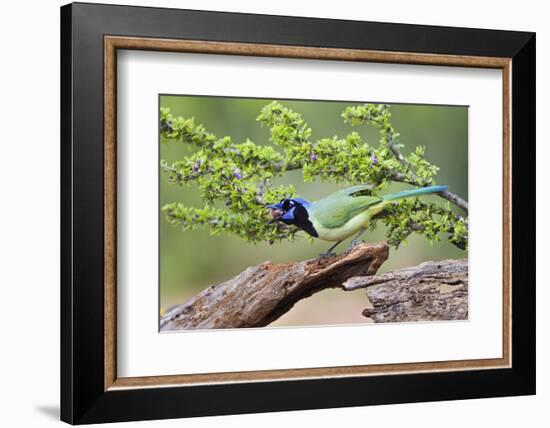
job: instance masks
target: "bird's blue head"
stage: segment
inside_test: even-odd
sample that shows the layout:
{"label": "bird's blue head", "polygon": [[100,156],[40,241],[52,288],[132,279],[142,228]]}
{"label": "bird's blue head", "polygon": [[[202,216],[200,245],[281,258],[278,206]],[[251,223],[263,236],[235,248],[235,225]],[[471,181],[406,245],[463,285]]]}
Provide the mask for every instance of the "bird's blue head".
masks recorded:
{"label": "bird's blue head", "polygon": [[309,214],[307,208],[312,203],[302,198],[286,198],[275,204],[267,205],[266,208],[269,209],[273,217],[269,222],[270,224],[274,222],[279,221],[289,225],[294,225],[300,228],[316,238],[318,235],[309,219]]}

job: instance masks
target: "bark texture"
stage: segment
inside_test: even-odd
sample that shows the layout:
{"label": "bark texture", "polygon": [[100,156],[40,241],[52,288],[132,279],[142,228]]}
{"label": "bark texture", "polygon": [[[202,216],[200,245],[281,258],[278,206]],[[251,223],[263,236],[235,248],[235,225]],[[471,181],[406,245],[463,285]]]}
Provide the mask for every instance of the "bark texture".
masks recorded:
{"label": "bark texture", "polygon": [[375,274],[384,261],[388,258],[389,248],[386,242],[372,244],[364,243],[356,246],[350,251],[342,255],[321,261],[309,260],[301,262],[275,265],[268,261],[247,269],[233,278],[223,283],[209,287],[182,305],[178,305],[168,310],[161,319],[160,329],[165,330],[258,327],[265,326],[289,311],[296,302],[324,289],[339,287],[343,288],[343,283],[350,278],[357,276],[363,277]]}
{"label": "bark texture", "polygon": [[376,322],[396,322],[442,320],[464,320],[468,318],[468,266],[467,259],[426,262],[414,267],[396,270],[379,275],[358,277],[351,278],[344,283],[344,290],[354,290],[360,288],[366,288],[367,296],[373,307],[364,310],[363,315],[372,319]]}

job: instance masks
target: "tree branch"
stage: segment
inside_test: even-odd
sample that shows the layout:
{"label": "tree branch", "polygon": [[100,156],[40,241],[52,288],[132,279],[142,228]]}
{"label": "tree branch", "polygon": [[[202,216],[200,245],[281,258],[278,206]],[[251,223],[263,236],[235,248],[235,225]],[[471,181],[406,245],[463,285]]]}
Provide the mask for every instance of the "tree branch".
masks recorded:
{"label": "tree branch", "polygon": [[447,190],[444,191],[438,194],[441,197],[449,201],[462,209],[468,214],[468,204],[466,201],[456,194]]}
{"label": "tree branch", "polygon": [[468,318],[468,259],[457,260],[429,261],[414,267],[401,269],[374,276],[367,276],[350,278],[342,285],[345,290],[355,290],[366,287],[367,297],[374,307],[363,310],[363,315],[372,319],[376,322],[392,322],[442,320],[464,320]]}
{"label": "tree branch", "polygon": [[385,242],[374,244],[362,244],[355,247],[348,253],[320,262],[314,260],[274,265],[269,261],[247,269],[227,282],[209,287],[182,305],[178,305],[168,310],[161,319],[160,325],[161,330],[257,327],[265,326],[274,321],[290,310],[295,303],[325,289],[341,287],[346,280],[354,276],[373,275],[387,258],[389,253],[389,246]]}

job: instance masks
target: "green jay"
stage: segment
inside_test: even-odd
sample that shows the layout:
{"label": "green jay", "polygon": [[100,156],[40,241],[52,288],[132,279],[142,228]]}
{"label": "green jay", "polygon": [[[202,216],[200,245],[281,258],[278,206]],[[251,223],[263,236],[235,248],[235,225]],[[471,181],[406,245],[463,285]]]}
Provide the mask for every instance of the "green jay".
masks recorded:
{"label": "green jay", "polygon": [[335,192],[320,200],[312,202],[302,198],[286,198],[275,204],[268,205],[266,208],[270,210],[273,218],[269,223],[279,221],[289,225],[295,225],[313,237],[328,241],[337,241],[324,255],[330,255],[333,249],[344,240],[352,235],[357,234],[352,244],[354,245],[367,226],[371,218],[382,211],[386,205],[398,200],[423,195],[444,192],[449,187],[439,185],[408,190],[380,197],[364,195],[365,191],[370,190],[371,185],[358,185]]}

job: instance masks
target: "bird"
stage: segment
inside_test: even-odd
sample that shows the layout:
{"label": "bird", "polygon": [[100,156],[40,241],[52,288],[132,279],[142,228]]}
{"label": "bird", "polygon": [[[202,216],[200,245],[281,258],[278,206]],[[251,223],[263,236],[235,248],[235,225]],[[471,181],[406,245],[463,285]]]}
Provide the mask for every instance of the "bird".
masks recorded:
{"label": "bird", "polygon": [[319,257],[321,258],[333,256],[332,250],[344,240],[353,235],[357,234],[350,246],[351,247],[357,244],[360,237],[365,230],[371,218],[382,211],[387,205],[399,200],[423,195],[440,193],[447,190],[449,186],[437,185],[413,189],[385,195],[381,197],[366,195],[365,193],[371,190],[373,186],[366,184],[361,184],[337,191],[319,200],[311,202],[303,198],[284,198],[279,203],[266,205],[266,208],[270,210],[272,218],[268,223],[281,222],[288,225],[294,225],[311,236],[326,241],[337,242]]}

